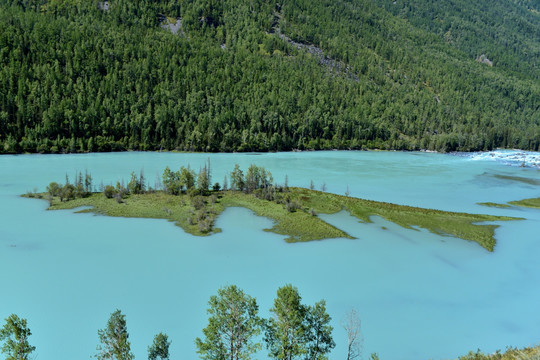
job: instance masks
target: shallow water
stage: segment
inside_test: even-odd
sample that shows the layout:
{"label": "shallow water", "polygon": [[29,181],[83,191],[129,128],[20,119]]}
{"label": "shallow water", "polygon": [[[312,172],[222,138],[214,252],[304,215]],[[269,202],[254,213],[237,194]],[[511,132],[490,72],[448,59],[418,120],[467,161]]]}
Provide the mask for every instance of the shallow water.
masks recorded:
{"label": "shallow water", "polygon": [[[164,330],[170,337],[172,358],[197,359],[194,340],[206,325],[206,301],[223,285],[236,284],[258,300],[262,314],[267,317],[278,287],[290,282],[297,286],[307,305],[324,298],[333,321],[336,346],[329,359],[345,358],[346,337],[339,322],[352,307],[361,315],[365,360],[371,352],[379,352],[381,359],[449,359],[479,348],[489,352],[511,346],[526,346],[540,342],[540,232],[540,210],[528,209],[498,209],[479,206],[475,202],[500,202],[540,196],[540,171],[534,167],[519,167],[524,161],[507,161],[519,155],[509,152],[495,152],[496,156],[473,154],[459,156],[425,153],[373,152],[320,152],[257,154],[132,153],[73,155],[25,155],[0,157],[0,318],[16,313],[28,319],[38,359],[85,359],[94,354],[98,341],[97,330],[104,327],[111,312],[118,308],[126,314],[132,347],[136,358],[144,358],[154,334]],[[241,208],[228,208],[216,222],[223,232],[209,237],[193,237],[167,221],[111,218],[67,211],[46,211],[47,202],[17,197],[36,188],[41,192],[50,181],[64,182],[66,171],[71,179],[76,171],[91,171],[95,185],[113,183],[143,169],[151,184],[167,165],[174,169],[189,164],[197,170],[210,157],[214,182],[220,181],[238,162],[244,170],[252,163],[269,168],[277,182],[283,183],[287,174],[289,185],[308,187],[312,179],[318,189],[325,182],[329,191],[342,194],[349,188],[351,196],[431,208],[525,217],[524,221],[502,223],[496,234],[498,244],[494,253],[489,253],[473,243],[402,228],[377,217],[372,224],[362,224],[344,212],[323,217],[358,239],[340,239],[288,245],[281,236],[262,231],[272,223]],[[266,359],[264,350],[257,358]]]}

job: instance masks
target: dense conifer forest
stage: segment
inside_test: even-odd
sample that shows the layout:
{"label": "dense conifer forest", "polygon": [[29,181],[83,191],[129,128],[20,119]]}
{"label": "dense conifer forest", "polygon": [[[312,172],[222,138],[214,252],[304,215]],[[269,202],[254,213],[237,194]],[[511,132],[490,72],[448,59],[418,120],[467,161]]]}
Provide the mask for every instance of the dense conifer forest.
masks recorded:
{"label": "dense conifer forest", "polygon": [[[300,149],[387,149],[455,151],[486,150],[498,147],[540,150],[540,4],[536,1],[434,1],[314,0],[113,0],[106,2],[86,0],[0,0],[0,153],[40,152],[47,153],[140,150],[222,151],[274,151]],[[176,34],[162,27],[164,22],[181,21]]]}

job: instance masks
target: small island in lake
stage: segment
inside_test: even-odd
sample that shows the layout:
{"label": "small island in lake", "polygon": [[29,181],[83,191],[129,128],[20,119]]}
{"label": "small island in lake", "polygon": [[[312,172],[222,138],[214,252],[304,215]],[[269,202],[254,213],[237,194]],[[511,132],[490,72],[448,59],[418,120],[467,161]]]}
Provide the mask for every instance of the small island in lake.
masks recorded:
{"label": "small island in lake", "polygon": [[477,204],[490,207],[507,208],[514,206],[532,208],[540,209],[540,198],[530,198],[526,199],[514,201],[511,201],[505,204],[493,203],[489,202],[485,203],[479,203]]}
{"label": "small island in lake", "polygon": [[372,216],[378,216],[408,229],[422,228],[439,235],[455,237],[476,242],[489,251],[493,251],[496,243],[494,232],[498,225],[480,223],[485,222],[516,220],[521,218],[442,211],[367,200],[309,189],[273,184],[272,174],[262,167],[251,165],[245,175],[237,164],[231,174],[229,187],[227,176],[222,184],[216,183],[210,187],[210,163],[197,176],[192,169],[183,167],[178,171],[172,171],[167,167],[163,174],[163,183],[158,191],[146,186],[144,175],[137,176],[133,172],[127,187],[122,184],[104,186],[100,192],[92,192],[91,175],[78,174],[74,185],[66,181],[65,185],[50,183],[45,193],[30,193],[22,196],[49,200],[49,210],[71,209],[90,207],[79,211],[121,217],[168,219],[190,234],[203,236],[221,231],[213,226],[216,218],[228,207],[246,207],[257,215],[273,219],[274,225],[269,231],[287,236],[286,242],[301,242],[334,238],[352,238],[349,234],[322,220],[316,214],[331,214],[345,210],[362,222],[369,223]]}

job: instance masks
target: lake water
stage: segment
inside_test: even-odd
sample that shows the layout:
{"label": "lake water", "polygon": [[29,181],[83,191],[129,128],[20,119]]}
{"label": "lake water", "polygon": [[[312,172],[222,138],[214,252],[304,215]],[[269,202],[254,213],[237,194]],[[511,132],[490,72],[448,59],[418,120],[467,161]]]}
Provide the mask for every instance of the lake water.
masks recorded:
{"label": "lake water", "polygon": [[[105,154],[0,156],[0,319],[14,313],[28,319],[37,360],[87,359],[96,352],[98,329],[104,328],[109,315],[118,307],[126,315],[132,348],[137,359],[145,359],[154,335],[162,330],[170,336],[172,359],[197,359],[194,340],[207,324],[207,301],[222,285],[235,284],[257,299],[263,316],[268,316],[277,288],[289,283],[297,286],[306,305],[325,298],[333,321],[336,346],[329,359],[346,358],[346,335],[339,322],[354,307],[361,316],[364,360],[374,351],[384,360],[451,359],[478,348],[490,352],[510,346],[528,346],[540,342],[540,210],[515,208],[499,209],[478,206],[476,202],[500,202],[540,196],[539,154],[518,154],[514,152],[456,155],[390,152],[323,152],[247,154],[126,153]],[[167,165],[174,169],[189,164],[197,170],[210,157],[214,183],[221,180],[238,162],[245,170],[252,162],[271,170],[277,183],[283,183],[287,174],[289,185],[308,187],[312,179],[318,189],[325,182],[328,191],[343,194],[348,187],[351,196],[438,209],[525,217],[524,221],[504,222],[496,232],[498,244],[493,254],[471,242],[401,228],[376,217],[373,224],[362,224],[344,212],[323,218],[358,238],[354,240],[340,239],[288,245],[281,236],[262,231],[272,223],[241,208],[228,208],[216,222],[223,232],[209,237],[193,237],[165,220],[111,218],[67,211],[47,211],[45,201],[20,198],[19,194],[35,189],[42,192],[50,181],[64,182],[66,171],[71,179],[76,171],[90,171],[96,183],[113,183],[142,168],[151,184]],[[266,359],[264,350],[257,358]]]}

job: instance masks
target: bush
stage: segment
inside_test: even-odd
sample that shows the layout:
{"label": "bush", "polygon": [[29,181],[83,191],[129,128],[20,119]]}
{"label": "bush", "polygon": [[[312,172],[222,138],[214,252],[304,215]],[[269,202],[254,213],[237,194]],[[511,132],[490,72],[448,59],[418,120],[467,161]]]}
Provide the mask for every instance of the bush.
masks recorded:
{"label": "bush", "polygon": [[191,199],[192,206],[197,210],[203,209],[205,206],[205,202],[203,197],[201,196],[196,196]]}
{"label": "bush", "polygon": [[58,196],[61,189],[61,187],[58,183],[54,182],[51,182],[47,187],[47,192],[52,196]]}
{"label": "bush", "polygon": [[288,212],[294,212],[300,209],[301,207],[299,203],[295,200],[291,201],[287,201],[286,204],[286,208]]}
{"label": "bush", "polygon": [[104,191],[103,191],[106,198],[110,199],[113,198],[116,193],[116,191],[115,187],[111,186],[112,185],[107,185],[104,189]]}

